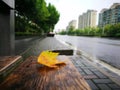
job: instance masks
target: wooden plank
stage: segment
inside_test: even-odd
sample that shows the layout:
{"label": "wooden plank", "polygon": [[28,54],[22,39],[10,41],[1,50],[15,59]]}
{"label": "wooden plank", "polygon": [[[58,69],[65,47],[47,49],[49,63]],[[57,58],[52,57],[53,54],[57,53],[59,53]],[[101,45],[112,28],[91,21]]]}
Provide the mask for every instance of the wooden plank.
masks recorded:
{"label": "wooden plank", "polygon": [[67,65],[59,65],[59,68],[55,69],[53,68],[49,68],[45,66],[41,65],[37,63],[37,58],[35,56],[31,56],[25,61],[9,76],[0,86],[0,90],[5,89],[11,89],[28,90],[91,90],[90,88],[84,79],[79,73],[70,60],[65,56],[59,56],[58,59],[62,61],[63,60],[65,60],[66,64]]}
{"label": "wooden plank", "polygon": [[22,57],[20,56],[3,56],[5,57],[0,57],[0,72],[1,72],[14,63],[19,59]]}
{"label": "wooden plank", "polygon": [[21,56],[4,56],[0,57],[0,83],[4,81],[4,80],[16,67],[23,61]]}

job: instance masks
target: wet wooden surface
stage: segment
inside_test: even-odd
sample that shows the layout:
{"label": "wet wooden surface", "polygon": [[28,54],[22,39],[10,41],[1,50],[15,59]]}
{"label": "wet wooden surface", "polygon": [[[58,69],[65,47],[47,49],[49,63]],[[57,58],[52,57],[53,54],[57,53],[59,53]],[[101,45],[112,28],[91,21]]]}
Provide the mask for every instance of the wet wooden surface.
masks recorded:
{"label": "wet wooden surface", "polygon": [[37,57],[33,56],[30,57],[26,59],[28,60],[25,61],[15,70],[13,72],[0,86],[0,90],[8,89],[9,90],[13,89],[16,90],[91,90],[90,88],[84,79],[79,73],[70,60],[65,56],[58,56],[59,60],[65,60],[66,65],[61,65],[57,66],[60,67],[55,69],[53,68],[49,68],[45,66],[41,65],[37,63]]}
{"label": "wet wooden surface", "polygon": [[1,71],[6,68],[11,64],[15,62],[17,59],[18,58],[20,58],[20,56],[1,56],[0,59],[0,71]]}

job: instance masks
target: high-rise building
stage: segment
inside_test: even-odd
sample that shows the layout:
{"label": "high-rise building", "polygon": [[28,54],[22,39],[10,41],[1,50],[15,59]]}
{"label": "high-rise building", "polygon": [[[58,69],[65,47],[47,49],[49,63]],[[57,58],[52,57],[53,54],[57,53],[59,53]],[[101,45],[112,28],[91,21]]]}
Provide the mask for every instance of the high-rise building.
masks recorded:
{"label": "high-rise building", "polygon": [[99,18],[98,25],[99,27],[103,27],[103,12],[107,10],[105,7],[104,10],[103,8],[99,14]]}
{"label": "high-rise building", "polygon": [[109,24],[113,24],[120,23],[120,3],[115,3],[108,9],[102,9],[100,13],[99,14],[99,21],[98,25],[99,27],[103,27],[105,25]]}
{"label": "high-rise building", "polygon": [[87,27],[95,27],[96,25],[96,21],[97,11],[95,10],[88,10],[87,12],[82,14],[82,15],[79,16],[78,23],[78,29],[83,29]]}
{"label": "high-rise building", "polygon": [[78,21],[78,28],[80,29],[84,28],[84,26],[83,23],[84,25],[83,21],[84,23],[83,19],[83,15],[80,15]]}
{"label": "high-rise building", "polygon": [[71,26],[73,29],[77,29],[76,28],[77,21],[76,20],[71,20],[73,21],[70,21],[68,26],[67,27],[68,30]]}

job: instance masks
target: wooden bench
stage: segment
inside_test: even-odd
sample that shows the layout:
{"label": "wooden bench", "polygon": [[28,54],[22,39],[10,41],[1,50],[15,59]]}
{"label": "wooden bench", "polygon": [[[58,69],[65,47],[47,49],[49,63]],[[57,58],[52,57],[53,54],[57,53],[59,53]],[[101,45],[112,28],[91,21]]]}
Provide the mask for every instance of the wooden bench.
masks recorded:
{"label": "wooden bench", "polygon": [[70,60],[65,56],[59,56],[58,59],[62,61],[63,60],[67,61],[66,62],[66,65],[59,65],[59,68],[55,69],[46,67],[46,66],[41,65],[37,63],[37,57],[33,56],[30,57],[26,59],[28,60],[26,60],[15,70],[13,72],[0,86],[0,90],[6,89],[10,89],[27,90],[91,90],[89,86],[84,79],[79,73]]}
{"label": "wooden bench", "polygon": [[0,84],[14,69],[23,61],[21,56],[1,56],[0,59]]}

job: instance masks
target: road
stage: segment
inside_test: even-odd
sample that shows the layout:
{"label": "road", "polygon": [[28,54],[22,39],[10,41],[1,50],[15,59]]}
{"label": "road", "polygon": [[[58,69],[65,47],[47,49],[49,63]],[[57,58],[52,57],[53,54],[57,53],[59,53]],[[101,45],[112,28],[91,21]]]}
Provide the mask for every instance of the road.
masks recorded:
{"label": "road", "polygon": [[89,37],[73,36],[61,35],[57,35],[54,37],[69,44],[77,48],[77,50],[81,50],[85,52],[93,57],[96,57],[98,59],[108,63],[109,64],[120,69],[120,40],[114,39],[105,38]]}

